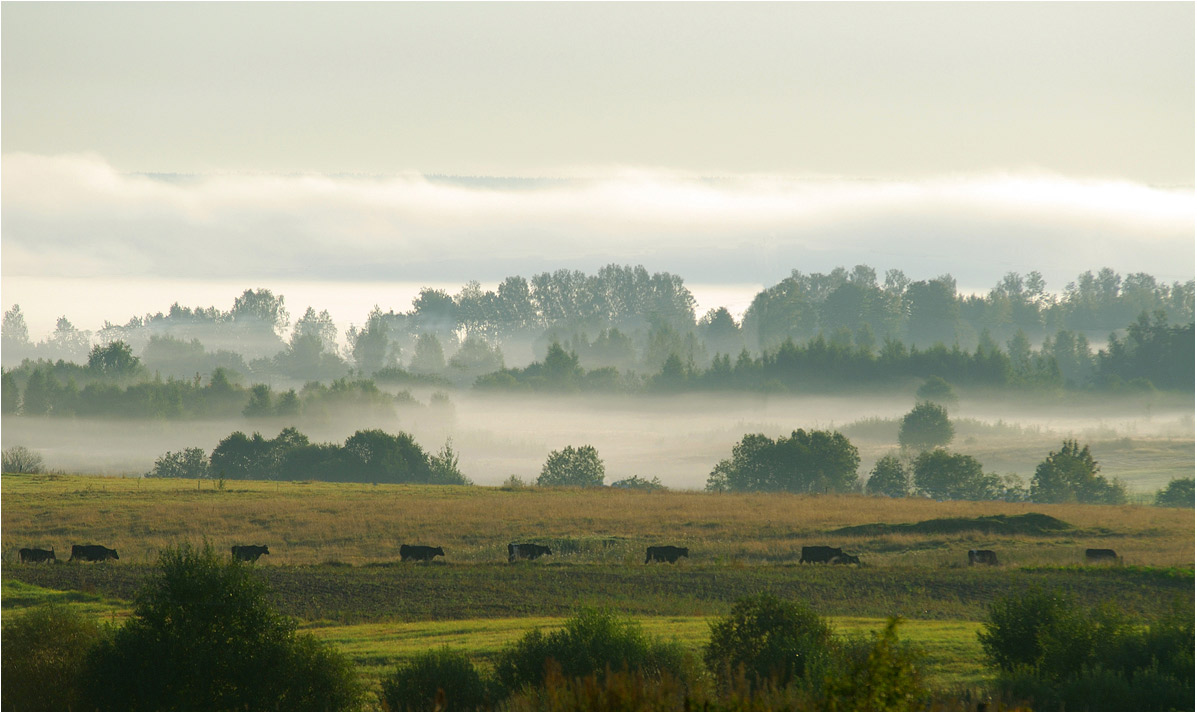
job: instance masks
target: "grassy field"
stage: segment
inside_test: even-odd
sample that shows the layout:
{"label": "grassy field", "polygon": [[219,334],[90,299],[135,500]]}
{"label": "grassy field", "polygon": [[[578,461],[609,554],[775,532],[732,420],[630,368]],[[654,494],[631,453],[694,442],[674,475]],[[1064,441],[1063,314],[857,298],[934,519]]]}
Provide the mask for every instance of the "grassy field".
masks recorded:
{"label": "grassy field", "polygon": [[[671,543],[690,547],[692,563],[738,566],[784,565],[798,560],[803,545],[830,544],[858,553],[868,566],[946,568],[963,564],[968,548],[994,548],[1009,566],[1078,564],[1086,547],[1114,548],[1128,564],[1150,566],[1192,566],[1194,547],[1193,510],[1132,506],[1116,507],[897,500],[850,495],[820,496],[558,489],[503,490],[496,488],[228,481],[221,490],[218,483],[109,477],[4,475],[3,560],[12,563],[19,547],[55,547],[65,560],[73,543],[100,543],[119,550],[122,564],[153,562],[160,548],[179,542],[209,542],[223,549],[235,544],[268,544],[272,553],[263,561],[275,565],[309,565],[333,562],[355,565],[395,561],[400,543],[439,544],[453,563],[504,562],[509,541],[539,541],[554,548],[553,563],[638,564],[647,545]],[[1070,527],[1060,532],[999,535],[975,532],[843,536],[834,530],[867,523],[915,523],[939,518],[1014,515],[1036,511],[1065,522]]]}
{"label": "grassy field", "polygon": [[[280,609],[351,655],[369,682],[418,651],[448,643],[488,667],[498,650],[533,627],[553,627],[582,605],[610,608],[642,623],[650,631],[698,649],[709,635],[708,623],[741,597],[763,591],[808,601],[843,633],[868,633],[896,613],[906,620],[900,634],[928,651],[932,680],[944,686],[976,684],[986,677],[975,634],[994,598],[1032,588],[1064,591],[1089,604],[1115,600],[1124,611],[1146,614],[1193,604],[1194,511],[1137,506],[1111,507],[894,500],[851,496],[735,495],[534,489],[246,482],[186,482],[106,477],[3,476],[3,616],[42,602],[58,601],[115,624],[128,617],[135,592],[151,576],[159,549],[182,542],[209,542],[224,552],[233,543],[270,545],[255,570],[268,582]],[[119,562],[26,565],[15,562],[19,547],[54,547],[64,562],[73,543],[100,543],[120,550]],[[860,567],[798,564],[802,545],[835,544],[861,556]],[[536,562],[506,563],[506,543],[525,540],[551,545],[555,554]],[[447,557],[432,564],[399,563],[398,546],[404,542],[442,545]],[[644,546],[665,543],[689,546],[692,557],[675,565],[643,563]],[[1125,559],[1120,566],[1085,566],[1082,551],[1089,547],[1114,548]],[[968,548],[994,548],[1002,566],[968,567]]]}

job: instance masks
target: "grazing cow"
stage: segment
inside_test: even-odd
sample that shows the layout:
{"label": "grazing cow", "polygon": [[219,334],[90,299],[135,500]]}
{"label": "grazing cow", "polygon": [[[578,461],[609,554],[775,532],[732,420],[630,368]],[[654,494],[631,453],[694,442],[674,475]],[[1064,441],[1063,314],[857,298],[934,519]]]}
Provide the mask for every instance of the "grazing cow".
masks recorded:
{"label": "grazing cow", "polygon": [[270,553],[267,546],[243,545],[236,545],[231,547],[231,553],[234,560],[245,562],[256,562],[261,555],[269,555]]}
{"label": "grazing cow", "polygon": [[513,562],[517,559],[535,559],[543,555],[553,555],[550,547],[533,544],[515,544],[513,543],[508,545],[508,550],[509,562]]}
{"label": "grazing cow", "polygon": [[73,561],[77,559],[87,561],[104,561],[110,559],[115,559],[120,560],[116,550],[99,545],[73,545],[71,557],[68,562]]}
{"label": "grazing cow", "polygon": [[800,563],[856,564],[860,563],[859,558],[845,553],[840,549],[827,546],[803,546]]}
{"label": "grazing cow", "polygon": [[995,551],[991,550],[969,550],[968,553],[969,566],[977,564],[998,565],[998,560]]}
{"label": "grazing cow", "polygon": [[444,550],[440,547],[410,545],[402,544],[400,548],[401,561],[415,560],[431,562],[435,556],[444,556]]}
{"label": "grazing cow", "polygon": [[649,546],[646,551],[646,557],[645,564],[649,563],[650,561],[676,563],[680,557],[689,557],[688,548],[684,547],[668,546]]}
{"label": "grazing cow", "polygon": [[1119,558],[1114,550],[1110,549],[1086,549],[1085,554],[1087,562],[1095,562],[1110,561],[1117,562]]}
{"label": "grazing cow", "polygon": [[37,563],[49,561],[57,562],[55,553],[53,547],[49,550],[34,548],[23,548],[19,550],[20,563]]}

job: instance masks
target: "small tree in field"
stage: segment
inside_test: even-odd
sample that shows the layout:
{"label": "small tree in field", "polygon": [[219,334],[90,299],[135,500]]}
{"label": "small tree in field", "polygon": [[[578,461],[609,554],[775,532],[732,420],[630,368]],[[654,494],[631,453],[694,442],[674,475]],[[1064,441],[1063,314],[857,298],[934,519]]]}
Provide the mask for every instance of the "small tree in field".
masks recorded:
{"label": "small tree in field", "polygon": [[1099,465],[1091,455],[1088,445],[1081,448],[1076,440],[1065,440],[1059,451],[1050,453],[1037,468],[1031,482],[1030,495],[1032,501],[1039,503],[1052,503],[1071,502],[1105,504],[1120,504],[1126,501],[1125,488],[1118,481],[1109,481],[1099,474]]}
{"label": "small tree in field", "polygon": [[1170,482],[1166,488],[1158,491],[1155,497],[1155,505],[1162,507],[1194,508],[1194,479],[1176,479]]}
{"label": "small tree in field", "polygon": [[589,445],[576,448],[569,446],[560,451],[550,452],[536,483],[541,486],[572,486],[595,487],[602,486],[605,475],[605,468],[594,447]]}
{"label": "small tree in field", "polygon": [[951,443],[954,433],[947,411],[943,406],[930,402],[921,402],[901,419],[898,438],[902,448],[921,452]]}
{"label": "small tree in field", "polygon": [[882,495],[895,498],[907,497],[910,493],[910,475],[897,456],[892,454],[881,457],[871,472],[866,487],[868,493],[874,495]]}
{"label": "small tree in field", "polygon": [[913,468],[915,486],[926,496],[941,500],[998,500],[1005,492],[999,476],[984,473],[981,463],[971,456],[949,452],[943,448],[921,454],[916,458]]}
{"label": "small tree in field", "polygon": [[2,451],[2,469],[4,473],[13,473],[32,474],[41,473],[45,468],[43,459],[39,454],[23,446],[15,446]]}

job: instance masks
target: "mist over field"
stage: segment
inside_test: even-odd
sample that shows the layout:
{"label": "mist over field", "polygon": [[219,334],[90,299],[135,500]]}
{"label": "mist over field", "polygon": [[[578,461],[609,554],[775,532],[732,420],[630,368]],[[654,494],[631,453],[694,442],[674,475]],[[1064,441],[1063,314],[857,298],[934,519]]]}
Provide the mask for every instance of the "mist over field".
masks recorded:
{"label": "mist over field", "polygon": [[[324,419],[242,419],[175,422],[165,421],[20,418],[4,417],[3,446],[24,445],[43,454],[50,468],[72,472],[141,475],[164,453],[197,446],[208,452],[233,431],[260,432],[269,440],[285,427],[295,426],[315,442],[341,443],[356,430],[373,428],[411,433],[427,451],[435,451],[449,438],[460,456],[461,471],[479,485],[499,485],[512,474],[533,483],[549,452],[570,445],[593,444],[606,465],[607,484],[633,475],[657,479],[670,488],[702,490],[715,463],[730,456],[733,445],[748,433],[762,433],[773,439],[799,429],[841,429],[860,450],[862,478],[882,455],[897,452],[898,419],[914,405],[914,398],[896,394],[809,397],[752,395],[644,397],[515,396],[452,392],[447,406],[429,407],[427,392],[415,406],[399,406],[394,417],[347,412]],[[1194,471],[1192,396],[1172,395],[1105,399],[1085,398],[1066,404],[987,395],[963,401],[953,415],[957,436],[951,447],[979,458],[987,472],[1016,473],[1028,481],[1038,463],[1067,437],[1091,443],[1104,475],[1123,479],[1134,492],[1147,493]]]}

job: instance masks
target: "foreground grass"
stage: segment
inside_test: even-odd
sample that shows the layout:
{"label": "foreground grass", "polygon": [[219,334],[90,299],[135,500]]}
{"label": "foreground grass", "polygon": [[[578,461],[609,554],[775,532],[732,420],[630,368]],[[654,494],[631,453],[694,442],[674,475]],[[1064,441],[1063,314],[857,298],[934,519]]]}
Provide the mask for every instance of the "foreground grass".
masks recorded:
{"label": "foreground grass", "polygon": [[[353,659],[370,679],[380,679],[399,663],[427,650],[446,646],[465,652],[481,667],[492,667],[500,651],[535,627],[546,629],[560,627],[567,618],[557,617],[471,619],[446,622],[382,623],[342,626],[323,626],[307,625],[303,629],[330,642]],[[905,620],[900,628],[902,638],[927,652],[928,675],[933,686],[976,685],[983,683],[989,676],[983,665],[983,654],[976,636],[981,626],[978,622]],[[711,617],[672,616],[668,617],[639,617],[635,620],[652,636],[675,641],[698,653],[709,639]],[[884,628],[885,618],[833,617],[829,621],[840,634],[865,636]]]}
{"label": "foreground grass", "polygon": [[[1079,563],[1086,547],[1115,548],[1127,564],[1150,566],[1192,566],[1195,545],[1192,509],[966,502],[778,494],[639,493],[616,490],[541,489],[507,490],[495,488],[230,481],[220,490],[218,483],[110,477],[4,475],[3,480],[4,517],[1,528],[4,562],[13,562],[20,547],[54,547],[67,558],[73,543],[100,543],[119,550],[122,564],[153,562],[161,548],[177,543],[208,541],[219,547],[250,543],[270,545],[272,565],[309,565],[334,562],[356,565],[394,561],[401,543],[420,543],[444,546],[449,562],[505,562],[507,542],[534,541],[553,546],[555,563],[638,564],[647,545],[670,543],[690,547],[693,562],[739,565],[784,564],[798,560],[803,545],[832,544],[859,553],[868,565],[939,568],[963,565],[968,548],[998,549],[1003,563],[1014,565],[1062,565]],[[835,530],[870,523],[913,523],[935,519],[1024,514],[1039,511],[1071,526],[1053,534],[893,533],[881,535],[838,535]]]}
{"label": "foreground grass", "polygon": [[[300,628],[327,641],[352,659],[365,683],[376,683],[402,662],[422,652],[446,646],[464,652],[484,669],[492,667],[500,651],[534,628],[550,629],[560,627],[567,618],[541,616],[402,622],[378,622],[347,625],[306,622]],[[981,624],[971,621],[905,619],[901,628],[902,637],[927,652],[928,675],[935,686],[980,685],[987,677],[976,635]],[[31,585],[10,578],[3,581],[3,617],[18,616],[29,608],[48,603],[63,604],[97,620],[120,625],[132,612],[129,602],[92,593],[58,590]],[[698,653],[709,639],[712,616],[700,615],[640,616],[634,618],[650,635],[677,642]],[[884,628],[885,618],[832,616],[828,620],[843,636],[866,635]]]}

